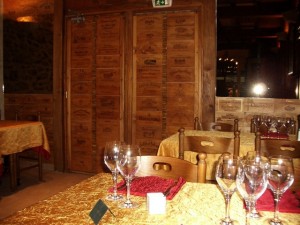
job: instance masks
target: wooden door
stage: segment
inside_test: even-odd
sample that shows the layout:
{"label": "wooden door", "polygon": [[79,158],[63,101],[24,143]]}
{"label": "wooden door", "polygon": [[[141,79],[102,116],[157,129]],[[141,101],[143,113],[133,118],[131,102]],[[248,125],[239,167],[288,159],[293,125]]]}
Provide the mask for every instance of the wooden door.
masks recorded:
{"label": "wooden door", "polygon": [[124,72],[123,45],[124,27],[123,16],[120,14],[100,14],[102,15],[87,16],[81,21],[71,18],[67,19],[67,50],[66,54],[67,64],[66,89],[66,108],[67,122],[66,140],[68,169],[72,171],[93,172],[104,171],[103,154],[104,146],[107,141],[123,139],[123,89],[123,76]]}
{"label": "wooden door", "polygon": [[132,128],[134,142],[138,143],[143,148],[143,154],[156,154],[160,141],[164,138],[177,132],[180,127],[184,127],[187,129],[193,129],[193,117],[199,113],[199,89],[198,40],[198,13],[193,11],[185,12],[167,12],[138,14],[134,16],[133,39],[134,44],[133,67],[134,78],[133,93],[133,130]]}

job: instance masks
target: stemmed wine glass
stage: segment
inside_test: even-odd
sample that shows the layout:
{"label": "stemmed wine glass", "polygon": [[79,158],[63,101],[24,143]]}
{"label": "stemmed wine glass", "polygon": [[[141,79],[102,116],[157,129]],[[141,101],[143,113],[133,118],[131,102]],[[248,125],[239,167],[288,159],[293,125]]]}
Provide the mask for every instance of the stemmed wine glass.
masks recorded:
{"label": "stemmed wine glass", "polygon": [[282,125],[283,127],[283,122],[282,118],[278,117],[276,120],[275,127],[277,131],[277,134],[279,134],[281,130]]}
{"label": "stemmed wine glass", "polygon": [[269,116],[267,116],[266,121],[267,122],[265,122],[268,129],[268,132],[266,133],[268,133],[272,132],[270,130],[272,126],[272,118]]}
{"label": "stemmed wine glass", "polygon": [[112,174],[113,184],[113,193],[108,195],[106,198],[107,200],[111,200],[113,201],[118,200],[123,198],[123,196],[122,195],[118,195],[117,190],[117,180],[118,176],[117,163],[119,155],[120,146],[120,142],[116,141],[111,141],[113,142],[107,142],[105,146],[104,155],[104,161],[106,165],[110,170]]}
{"label": "stemmed wine glass", "polygon": [[230,201],[233,194],[236,190],[236,177],[240,159],[239,157],[229,153],[224,153],[220,156],[216,169],[216,180],[222,191],[224,195],[225,199],[226,209],[226,213],[225,218],[222,219],[221,222],[222,225],[233,225],[238,224],[238,223],[230,218]]}
{"label": "stemmed wine glass", "polygon": [[[251,162],[258,164],[265,163],[263,164],[269,163],[268,158],[264,155],[266,155],[266,153],[262,154],[256,151],[248,151],[246,155],[245,157],[244,155],[244,160],[249,161],[247,162],[253,163]],[[254,218],[260,218],[261,216],[257,210],[256,209],[256,200],[264,193],[260,193],[262,194],[255,199],[249,199],[246,201],[251,201],[250,204],[251,204],[251,208],[249,213],[249,217]],[[264,165],[267,166],[269,165]]]}
{"label": "stemmed wine glass", "polygon": [[257,115],[255,118],[254,123],[256,127],[256,131],[260,131],[261,126],[262,122],[262,120],[261,115]]}
{"label": "stemmed wine glass", "polygon": [[141,155],[139,146],[135,145],[121,145],[119,155],[119,159],[117,162],[117,167],[121,174],[124,178],[126,182],[127,190],[126,201],[122,204],[119,206],[122,208],[134,208],[138,206],[138,204],[137,203],[133,203],[130,199],[130,185],[133,178],[140,166],[140,157]]}
{"label": "stemmed wine glass", "polygon": [[245,201],[247,210],[246,225],[250,224],[249,218],[257,218],[258,213],[255,213],[255,205],[256,201],[265,191],[267,187],[268,182],[269,162],[267,161],[263,161],[261,157],[258,156],[252,159],[248,158],[241,161],[239,166],[237,175],[236,182],[237,189]]}
{"label": "stemmed wine glass", "polygon": [[287,156],[278,155],[276,156],[272,156],[269,158],[270,164],[270,170],[268,174],[268,179],[269,185],[268,185],[272,192],[273,192],[275,203],[274,217],[269,222],[270,225],[281,225],[283,224],[281,220],[279,218],[279,204],[281,197],[286,190],[291,186],[294,181],[294,175],[293,160],[292,158]]}

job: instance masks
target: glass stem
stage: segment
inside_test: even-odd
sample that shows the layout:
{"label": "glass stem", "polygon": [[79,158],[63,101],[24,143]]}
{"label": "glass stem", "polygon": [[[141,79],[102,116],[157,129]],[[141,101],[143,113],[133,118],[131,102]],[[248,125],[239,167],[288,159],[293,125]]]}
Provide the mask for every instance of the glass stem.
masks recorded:
{"label": "glass stem", "polygon": [[131,180],[127,178],[126,181],[127,190],[126,201],[125,203],[127,204],[131,204],[130,197],[130,188]]}
{"label": "glass stem", "polygon": [[256,204],[255,200],[252,200],[248,199],[250,200],[245,200],[246,206],[246,225],[250,225],[250,220],[252,211],[255,209],[255,202]]}
{"label": "glass stem", "polygon": [[116,169],[112,171],[113,186],[113,196],[117,196],[117,179],[118,173]]}
{"label": "glass stem", "polygon": [[229,222],[230,220],[231,222],[230,215],[230,205],[231,195],[229,194],[225,194],[225,202],[226,208],[225,221]]}
{"label": "glass stem", "polygon": [[279,193],[275,193],[275,197],[274,199],[275,203],[274,218],[273,220],[276,221],[280,221],[279,216],[279,204],[281,196]]}
{"label": "glass stem", "polygon": [[249,212],[250,214],[248,215],[251,215],[251,213],[256,212],[256,207],[255,209],[256,204],[256,200],[254,199],[253,199],[249,201]]}

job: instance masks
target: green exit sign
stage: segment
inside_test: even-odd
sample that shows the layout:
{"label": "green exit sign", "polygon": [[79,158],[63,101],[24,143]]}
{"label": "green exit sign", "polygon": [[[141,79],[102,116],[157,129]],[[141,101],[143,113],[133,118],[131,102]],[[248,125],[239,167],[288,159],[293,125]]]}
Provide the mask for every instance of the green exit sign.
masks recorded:
{"label": "green exit sign", "polygon": [[172,0],[152,0],[153,6],[154,7],[168,7],[172,6]]}

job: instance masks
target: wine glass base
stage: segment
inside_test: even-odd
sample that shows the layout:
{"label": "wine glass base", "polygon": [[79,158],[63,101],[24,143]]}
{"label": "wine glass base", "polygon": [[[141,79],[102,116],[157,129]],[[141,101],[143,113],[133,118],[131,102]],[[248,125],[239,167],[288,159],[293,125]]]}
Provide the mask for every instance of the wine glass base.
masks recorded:
{"label": "wine glass base", "polygon": [[249,216],[251,217],[249,218],[261,218],[262,216],[258,211],[255,211],[251,212]]}
{"label": "wine glass base", "polygon": [[220,225],[239,225],[239,223],[238,222],[234,220],[222,219],[220,223]]}
{"label": "wine glass base", "polygon": [[278,220],[270,220],[269,223],[271,225],[283,225],[282,221]]}
{"label": "wine glass base", "polygon": [[272,219],[268,218],[270,219],[267,219],[263,220],[263,225],[281,225],[290,224],[286,221],[281,219],[279,220],[280,219],[275,220],[274,218]]}
{"label": "wine glass base", "polygon": [[123,199],[123,196],[121,195],[115,195],[111,194],[107,196],[106,195],[106,200],[113,201],[117,201]]}
{"label": "wine glass base", "polygon": [[136,208],[140,205],[139,204],[130,202],[131,203],[123,202],[125,203],[121,203],[119,206],[119,208]]}

